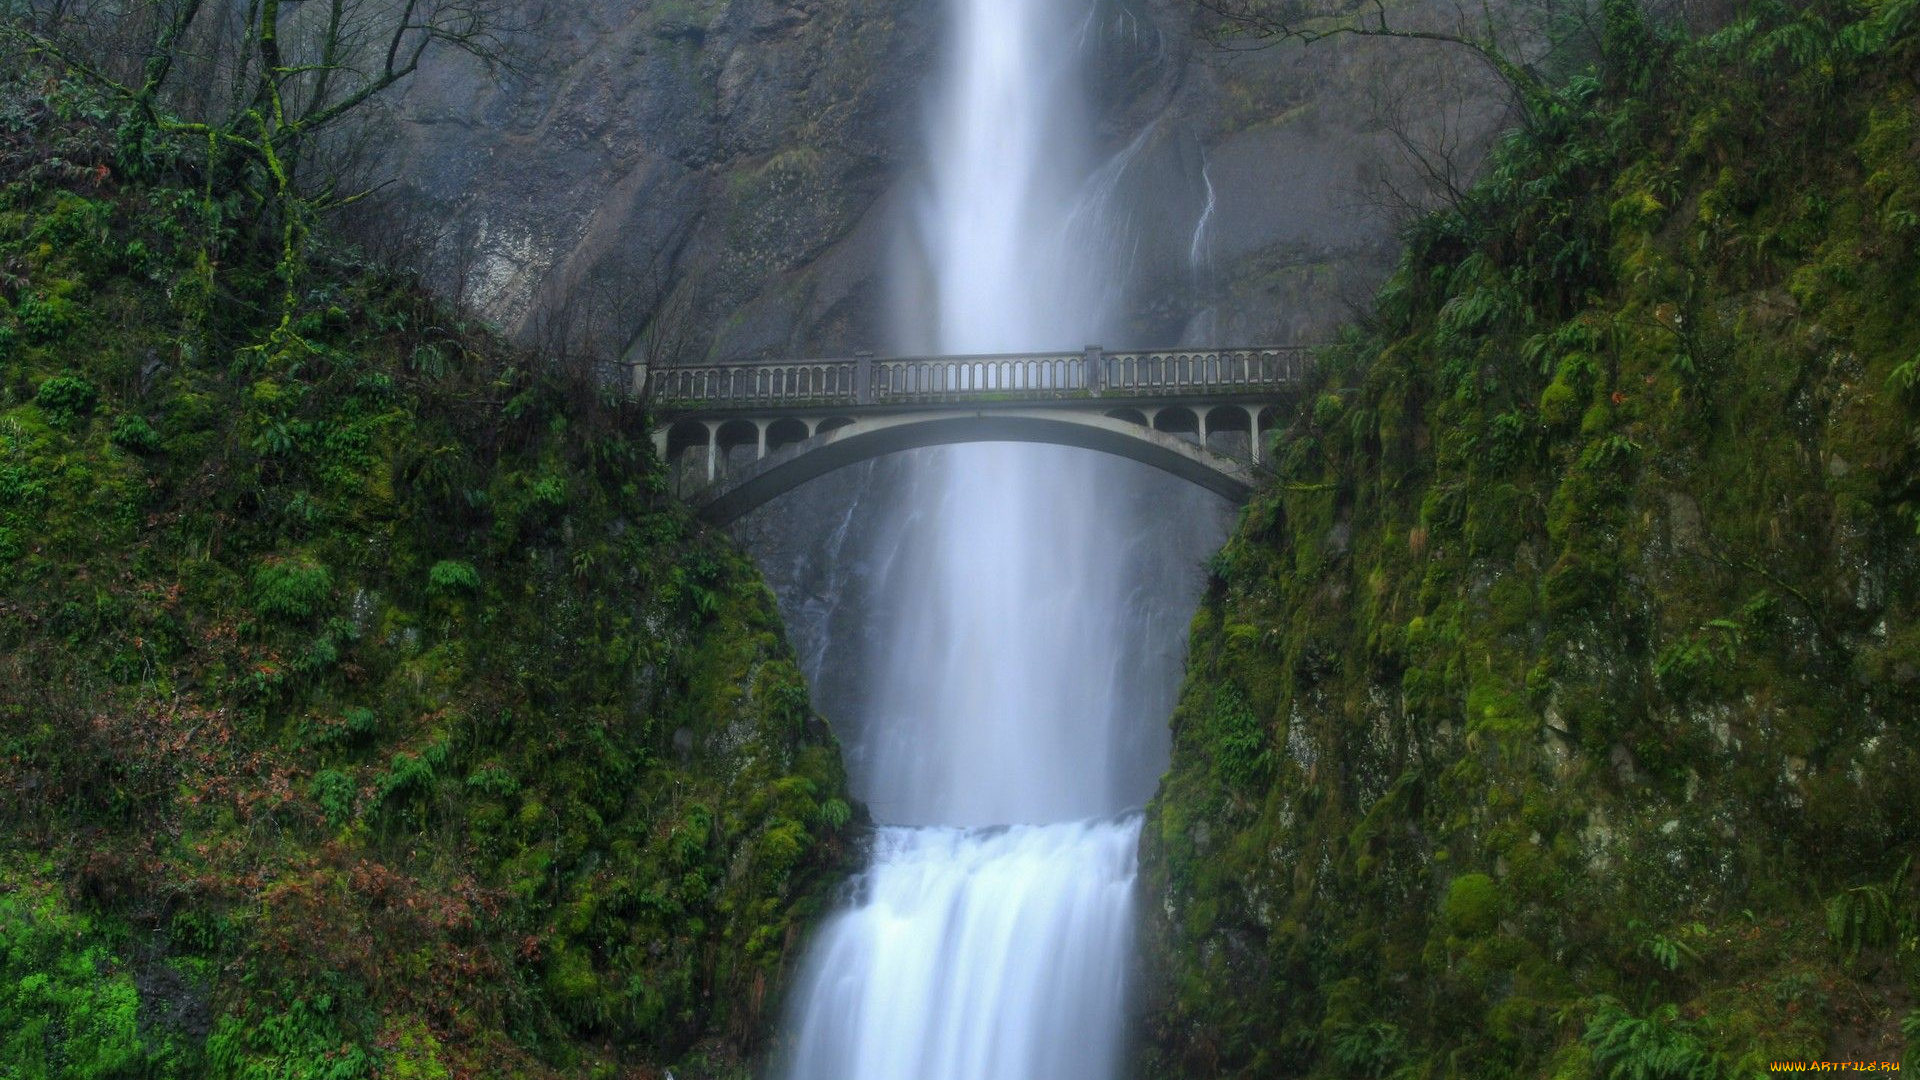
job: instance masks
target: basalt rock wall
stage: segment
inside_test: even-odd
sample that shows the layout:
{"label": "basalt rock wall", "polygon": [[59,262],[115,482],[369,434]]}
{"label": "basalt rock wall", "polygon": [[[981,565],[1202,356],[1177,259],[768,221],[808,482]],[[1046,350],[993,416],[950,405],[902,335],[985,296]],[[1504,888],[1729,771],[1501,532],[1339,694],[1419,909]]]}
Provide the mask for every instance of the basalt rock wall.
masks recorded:
{"label": "basalt rock wall", "polygon": [[[920,117],[937,67],[944,12],[930,0],[687,0],[636,8],[601,1],[537,6],[513,36],[508,66],[443,55],[411,84],[385,136],[390,205],[439,283],[522,340],[659,360],[885,349],[898,334],[900,235],[920,164]],[[1099,131],[1130,245],[1127,346],[1194,340],[1302,339],[1323,335],[1369,295],[1394,255],[1392,191],[1419,191],[1394,132],[1445,148],[1464,171],[1505,107],[1488,82],[1441,51],[1365,41],[1228,50],[1203,39],[1191,8],[1174,0],[1099,0],[1070,48],[1095,49]]]}

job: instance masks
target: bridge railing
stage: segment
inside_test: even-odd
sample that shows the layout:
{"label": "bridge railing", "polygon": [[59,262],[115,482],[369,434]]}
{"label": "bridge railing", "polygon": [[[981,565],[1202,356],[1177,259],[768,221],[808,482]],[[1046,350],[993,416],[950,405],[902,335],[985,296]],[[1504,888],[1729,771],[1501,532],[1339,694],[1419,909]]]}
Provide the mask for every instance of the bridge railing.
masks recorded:
{"label": "bridge railing", "polygon": [[1077,396],[1085,393],[1087,369],[1083,354],[1008,354],[1000,355],[908,357],[877,360],[873,364],[872,404],[945,402],[970,399],[1011,397],[1020,398]]}
{"label": "bridge railing", "polygon": [[1163,394],[1241,392],[1280,388],[1301,381],[1312,368],[1311,345],[1239,349],[1178,349],[1104,353],[1103,386],[1108,393],[1121,394],[1133,392],[1157,396]]}
{"label": "bridge railing", "polygon": [[759,362],[672,368],[648,373],[656,403],[706,403],[720,405],[797,405],[817,403],[856,403],[855,360],[814,360],[802,361]]}
{"label": "bridge railing", "polygon": [[671,409],[823,405],[894,405],[1063,398],[1243,394],[1278,390],[1302,380],[1311,368],[1311,346],[1279,346],[1241,349],[1179,349],[1109,352],[1095,347],[1078,352],[875,358],[868,353],[845,359],[755,361],[662,369],[648,374],[654,401]]}

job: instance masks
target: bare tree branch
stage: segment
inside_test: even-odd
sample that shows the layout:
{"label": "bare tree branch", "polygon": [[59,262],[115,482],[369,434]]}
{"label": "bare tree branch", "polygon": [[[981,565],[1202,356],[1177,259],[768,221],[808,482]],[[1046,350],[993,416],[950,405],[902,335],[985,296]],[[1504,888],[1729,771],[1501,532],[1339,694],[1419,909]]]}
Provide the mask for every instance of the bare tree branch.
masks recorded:
{"label": "bare tree branch", "polygon": [[[341,140],[330,133],[416,73],[432,49],[448,49],[492,63],[503,55],[501,28],[511,0],[263,0],[107,0],[85,7],[73,0],[0,0],[0,35],[95,85],[136,112],[147,129],[204,151],[207,174],[236,162],[242,169],[234,184],[258,197],[265,219],[278,228],[285,295],[281,332],[290,327],[304,243],[315,215],[360,200],[378,185],[341,194],[342,169],[319,165],[321,179],[310,182],[314,157]],[[137,69],[123,76],[129,34],[142,40]],[[206,89],[223,82],[231,88],[223,105]]]}
{"label": "bare tree branch", "polygon": [[1425,41],[1464,49],[1492,71],[1524,106],[1530,109],[1548,96],[1547,88],[1523,63],[1510,54],[1500,32],[1500,21],[1489,4],[1481,3],[1475,12],[1456,4],[1450,26],[1402,22],[1403,9],[1390,9],[1385,0],[1194,0],[1199,7],[1221,20],[1215,36],[1229,44],[1258,47],[1293,41],[1310,44],[1344,36]]}

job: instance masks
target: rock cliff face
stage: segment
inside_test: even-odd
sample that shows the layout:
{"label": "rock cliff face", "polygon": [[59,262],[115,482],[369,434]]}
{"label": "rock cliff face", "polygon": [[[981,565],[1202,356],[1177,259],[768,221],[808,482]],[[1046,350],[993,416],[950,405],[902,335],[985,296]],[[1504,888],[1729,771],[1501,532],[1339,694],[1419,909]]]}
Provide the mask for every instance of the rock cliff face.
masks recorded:
{"label": "rock cliff face", "polygon": [[[636,9],[601,1],[539,5],[515,44],[516,70],[494,71],[451,57],[415,81],[399,108],[386,162],[401,220],[430,223],[422,239],[437,279],[514,335],[537,343],[570,339],[608,353],[665,349],[677,356],[835,353],[897,341],[890,311],[900,226],[919,162],[919,117],[936,61],[943,14],[936,0],[688,0]],[[1452,97],[1395,89],[1448,58],[1374,45],[1226,52],[1199,39],[1190,9],[1176,0],[1098,0],[1075,47],[1097,50],[1100,137],[1114,156],[1101,180],[1115,187],[1116,222],[1133,235],[1126,345],[1310,337],[1325,333],[1371,292],[1392,256],[1391,221],[1377,197],[1383,178],[1413,188],[1388,127],[1446,141],[1466,163],[1501,108],[1487,86],[1472,79],[1426,79],[1465,88]]]}
{"label": "rock cliff face", "polygon": [[432,223],[423,239],[437,279],[511,333],[536,342],[560,333],[605,351],[623,351],[677,288],[683,323],[700,326],[697,346],[724,355],[819,350],[840,341],[873,339],[871,296],[885,246],[885,196],[929,39],[926,11],[872,0],[721,3],[690,1],[637,6],[604,2],[540,4],[513,43],[515,71],[489,70],[466,58],[446,57],[412,84],[399,108],[385,170],[399,181],[394,193],[402,219]]}

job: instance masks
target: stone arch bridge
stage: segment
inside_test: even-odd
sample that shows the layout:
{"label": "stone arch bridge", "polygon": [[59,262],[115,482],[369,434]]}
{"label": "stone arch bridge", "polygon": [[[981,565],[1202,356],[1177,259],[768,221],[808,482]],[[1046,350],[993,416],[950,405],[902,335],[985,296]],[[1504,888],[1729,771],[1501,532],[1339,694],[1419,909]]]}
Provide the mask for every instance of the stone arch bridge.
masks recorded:
{"label": "stone arch bridge", "polygon": [[861,353],[849,358],[759,361],[636,370],[635,379],[649,393],[658,425],[652,435],[663,459],[674,467],[681,492],[707,521],[722,525],[814,477],[872,457],[918,447],[984,441],[1030,441],[1082,447],[1142,461],[1239,502],[1249,496],[1261,467],[1261,445],[1311,367],[1310,346],[1109,352],[1094,346],[1078,352],[881,358]]}

